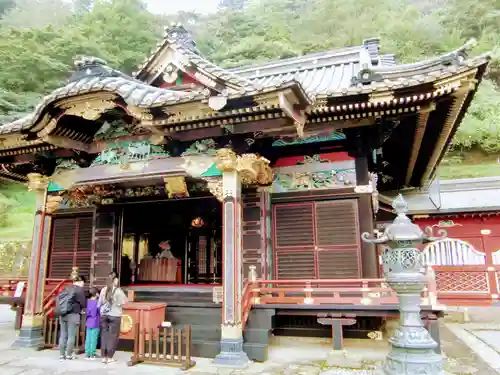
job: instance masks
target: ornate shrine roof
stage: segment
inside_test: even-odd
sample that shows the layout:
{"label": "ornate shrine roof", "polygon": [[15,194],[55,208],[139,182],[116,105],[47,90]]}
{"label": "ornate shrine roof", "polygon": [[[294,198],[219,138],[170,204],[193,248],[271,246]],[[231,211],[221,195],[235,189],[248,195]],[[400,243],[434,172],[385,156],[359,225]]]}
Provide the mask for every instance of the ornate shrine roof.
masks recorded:
{"label": "ornate shrine roof", "polygon": [[[86,58],[76,62],[76,71],[67,83],[43,98],[31,114],[18,120],[0,126],[0,167],[24,164],[28,155],[65,150],[75,150],[93,154],[100,150],[94,138],[97,131],[109,117],[109,111],[119,108],[129,116],[132,125],[154,135],[182,141],[239,134],[261,134],[274,139],[291,136],[317,136],[323,132],[344,131],[346,135],[353,128],[364,129],[363,138],[371,141],[369,148],[377,152],[371,167],[379,171],[379,184],[388,190],[409,186],[423,186],[429,181],[464,115],[485,72],[489,59],[489,54],[470,58],[466,53],[473,43],[468,43],[454,51],[413,64],[397,64],[393,55],[380,55],[378,38],[368,39],[361,45],[226,70],[203,58],[184,28],[177,25],[168,29],[165,37],[132,78],[108,66],[98,58]],[[186,91],[173,85],[179,71],[198,82]],[[345,137],[349,143],[358,136],[353,133]],[[15,166],[21,176],[26,172]],[[157,87],[166,82],[166,88]],[[0,175],[10,176],[0,170]]]}

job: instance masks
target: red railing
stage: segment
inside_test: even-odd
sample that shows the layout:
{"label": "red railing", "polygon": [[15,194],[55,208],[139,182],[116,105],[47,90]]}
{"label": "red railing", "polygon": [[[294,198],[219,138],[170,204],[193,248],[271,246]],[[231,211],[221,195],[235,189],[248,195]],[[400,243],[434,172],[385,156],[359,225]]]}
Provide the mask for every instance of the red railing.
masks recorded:
{"label": "red railing", "polygon": [[[44,315],[51,314],[55,305],[55,301],[58,295],[71,281],[66,279],[57,280],[51,279],[47,279],[46,284],[46,288],[45,294],[46,294],[42,303],[42,307]],[[47,288],[51,283],[58,283],[52,288]]]}
{"label": "red railing", "polygon": [[441,303],[453,306],[486,306],[499,301],[500,282],[500,265],[472,265],[468,266],[433,266],[437,288],[437,297]]}
{"label": "red railing", "polygon": [[253,305],[252,292],[252,290],[255,286],[255,282],[250,282],[252,281],[245,280],[244,285],[244,287],[242,295],[242,307],[241,305],[242,311],[242,329],[245,329],[246,322],[247,322],[250,311]]}
{"label": "red railing", "polygon": [[384,279],[324,279],[322,280],[259,280],[255,282],[250,286],[250,290],[253,304],[298,304],[311,305],[334,304],[357,305],[390,304],[395,304],[399,302],[395,293],[386,283]]}
{"label": "red railing", "polygon": [[27,282],[27,278],[0,278],[0,294],[3,296],[13,296],[19,282],[25,282],[25,284],[23,292],[25,291]]}
{"label": "red railing", "polygon": [[[70,281],[65,279],[45,279],[45,285],[44,292],[45,296],[42,303],[43,310],[44,314],[50,313],[55,305],[55,298],[60,292]],[[28,281],[27,278],[18,278],[16,279],[0,279],[0,293],[4,296],[8,296],[13,297],[16,289],[19,282],[24,282],[25,284],[22,293],[23,298],[26,292],[27,284]]]}
{"label": "red railing", "polygon": [[[296,280],[257,280],[249,276],[249,280],[245,281],[242,297],[242,322],[244,328],[252,306],[257,305],[283,304],[320,305],[334,304],[341,305],[393,305],[399,303],[396,293],[389,287],[385,279],[342,279]],[[438,309],[436,294],[436,284],[433,270],[429,267],[426,271],[427,280],[422,295],[421,302],[423,306],[431,306]]]}

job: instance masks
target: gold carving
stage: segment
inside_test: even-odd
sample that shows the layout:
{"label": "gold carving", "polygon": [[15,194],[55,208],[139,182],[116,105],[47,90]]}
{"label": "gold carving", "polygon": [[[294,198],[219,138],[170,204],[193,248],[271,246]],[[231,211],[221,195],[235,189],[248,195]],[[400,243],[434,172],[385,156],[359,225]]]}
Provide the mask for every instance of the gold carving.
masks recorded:
{"label": "gold carving", "polygon": [[273,175],[272,170],[269,165],[269,160],[263,157],[258,156],[254,154],[244,154],[237,158],[237,170],[241,173],[242,183],[249,185],[255,184],[264,185],[268,185],[272,183],[273,179]]}
{"label": "gold carving", "polygon": [[131,316],[127,314],[123,314],[121,319],[120,332],[122,334],[126,334],[132,331],[133,325],[133,320]]}
{"label": "gold carving", "polygon": [[224,148],[217,150],[215,162],[216,168],[223,172],[233,171],[237,168],[238,158],[234,151],[228,148]]}
{"label": "gold carving", "polygon": [[176,123],[188,120],[196,119],[200,119],[208,117],[211,117],[217,112],[212,109],[206,105],[199,102],[193,102],[189,103],[185,103],[176,105],[169,106],[161,110],[169,116],[167,122],[168,123]]}
{"label": "gold carving", "polygon": [[259,95],[254,96],[253,100],[256,104],[260,106],[264,105],[271,106],[278,106],[279,104],[279,98],[274,91],[269,93],[267,93]]}
{"label": "gold carving", "polygon": [[189,197],[189,194],[185,180],[185,178],[181,176],[176,177],[165,177],[164,179],[165,187],[168,192],[168,198],[179,197]]}
{"label": "gold carving", "polygon": [[383,339],[383,336],[381,331],[372,331],[367,334],[368,338],[373,339],[371,340],[379,341]]}
{"label": "gold carving", "polygon": [[70,279],[73,280],[75,280],[79,275],[79,268],[75,266],[76,267],[72,267],[72,271],[70,275]]}
{"label": "gold carving", "polygon": [[377,105],[381,103],[385,103],[390,102],[394,99],[394,92],[392,90],[388,91],[376,92],[369,95],[369,103],[371,103]]}
{"label": "gold carving", "polygon": [[57,210],[58,209],[63,198],[59,195],[55,195],[57,196],[48,196],[47,199],[45,211],[50,214]]}
{"label": "gold carving", "polygon": [[141,108],[133,105],[129,105],[128,104],[127,109],[133,117],[142,121],[151,121],[153,120],[153,116],[150,111],[151,110]]}
{"label": "gold carving", "polygon": [[222,178],[206,178],[203,180],[207,181],[207,186],[209,190],[218,200],[222,202],[224,198],[223,189],[223,185]]}
{"label": "gold carving", "polygon": [[269,160],[255,154],[245,154],[238,156],[230,149],[224,148],[217,151],[215,164],[218,169],[223,172],[227,172],[237,170],[241,175],[242,183],[246,185],[252,185],[256,184],[265,186],[271,184],[273,180],[273,173],[271,168],[269,165]]}
{"label": "gold carving", "polygon": [[257,164],[258,164],[258,157],[254,154],[243,154],[237,158],[237,171],[240,172],[242,184],[251,184],[255,182],[257,178],[259,168]]}
{"label": "gold carving", "polygon": [[28,141],[26,139],[27,135],[15,135],[13,136],[8,136],[1,138],[0,139],[0,150],[10,149],[20,147],[30,146],[39,144],[43,142],[42,140],[38,140]]}
{"label": "gold carving", "polygon": [[49,182],[49,178],[38,173],[30,173],[27,175],[28,179],[28,190],[31,191],[44,191],[47,189]]}
{"label": "gold carving", "polygon": [[75,103],[61,105],[60,107],[65,110],[65,114],[70,115],[81,117],[87,120],[95,120],[99,118],[102,114],[102,113],[117,106],[113,101],[109,100],[93,100],[91,101],[79,101]]}

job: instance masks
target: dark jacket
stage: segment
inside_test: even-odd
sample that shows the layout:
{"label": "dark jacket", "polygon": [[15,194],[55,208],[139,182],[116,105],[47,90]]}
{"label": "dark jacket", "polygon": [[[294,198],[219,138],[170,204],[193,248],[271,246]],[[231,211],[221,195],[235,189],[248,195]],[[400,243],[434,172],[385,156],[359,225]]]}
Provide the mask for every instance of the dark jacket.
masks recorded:
{"label": "dark jacket", "polygon": [[71,288],[73,288],[72,309],[71,313],[81,314],[82,310],[85,309],[86,305],[86,298],[85,293],[83,288],[77,285],[72,285]]}

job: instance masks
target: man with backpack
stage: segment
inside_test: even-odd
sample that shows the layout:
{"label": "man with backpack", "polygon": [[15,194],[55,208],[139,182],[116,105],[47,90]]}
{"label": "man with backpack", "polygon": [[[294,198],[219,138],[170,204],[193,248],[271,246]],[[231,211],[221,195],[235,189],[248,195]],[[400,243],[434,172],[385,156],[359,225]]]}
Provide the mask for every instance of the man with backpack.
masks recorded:
{"label": "man with backpack", "polygon": [[76,358],[73,352],[76,336],[80,323],[82,311],[85,309],[86,303],[86,299],[83,287],[84,285],[84,279],[79,276],[74,278],[72,285],[64,289],[57,298],[56,304],[55,315],[59,317],[60,325],[60,335],[59,339],[60,355],[60,360],[72,360]]}

